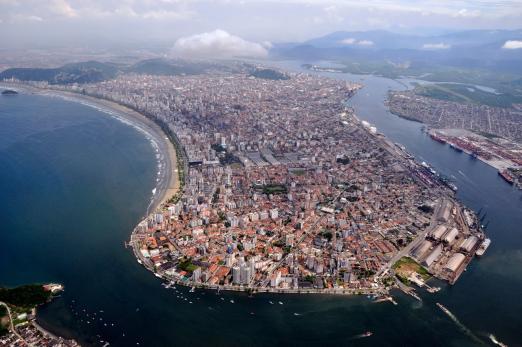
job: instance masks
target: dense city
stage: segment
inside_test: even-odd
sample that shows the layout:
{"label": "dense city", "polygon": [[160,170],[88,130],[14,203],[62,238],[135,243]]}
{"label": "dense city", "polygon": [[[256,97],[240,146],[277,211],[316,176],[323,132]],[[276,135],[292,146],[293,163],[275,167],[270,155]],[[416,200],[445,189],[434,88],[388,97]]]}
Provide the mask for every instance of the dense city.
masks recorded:
{"label": "dense city", "polygon": [[[401,259],[412,257],[429,269],[431,274],[454,283],[485,240],[474,215],[453,199],[451,190],[429,167],[418,164],[401,145],[391,143],[370,124],[359,120],[344,103],[362,86],[356,84],[302,74],[271,73],[269,78],[259,78],[240,72],[228,73],[218,72],[187,76],[159,76],[124,74],[113,80],[65,88],[79,93],[113,101],[138,111],[157,122],[176,145],[178,165],[173,168],[182,188],[137,226],[132,235],[130,243],[139,261],[161,278],[173,283],[224,290],[314,293],[321,292],[344,294],[384,294],[396,284],[394,266]],[[403,279],[408,282],[417,278],[413,272]]]}
{"label": "dense city", "polygon": [[407,91],[396,91],[390,92],[388,102],[391,112],[405,118],[421,122],[436,128],[465,129],[479,133],[489,134],[495,136],[504,138],[509,140],[518,141],[522,141],[522,124],[519,120],[522,114],[521,105],[515,104],[511,108],[503,107],[494,107],[486,105],[474,103],[467,103],[444,100],[434,98],[415,94],[411,89]]}
{"label": "dense city", "polygon": [[[182,77],[164,77],[140,75],[125,75],[113,80],[83,87],[84,93],[110,99],[159,118],[175,135],[180,147],[180,172],[185,171],[183,191],[137,227],[132,238],[141,262],[164,278],[189,285],[238,290],[277,291],[382,292],[390,282],[388,268],[440,223],[433,211],[443,204],[454,204],[453,216],[461,206],[442,199],[450,192],[393,145],[388,143],[368,124],[360,122],[342,103],[361,86],[302,74],[291,75],[289,79],[267,80],[241,74],[216,74]],[[450,256],[448,244],[461,243],[473,232],[461,224],[443,245],[432,245],[440,268],[444,268],[446,278],[453,278],[470,257],[466,256],[451,267],[445,266]]]}

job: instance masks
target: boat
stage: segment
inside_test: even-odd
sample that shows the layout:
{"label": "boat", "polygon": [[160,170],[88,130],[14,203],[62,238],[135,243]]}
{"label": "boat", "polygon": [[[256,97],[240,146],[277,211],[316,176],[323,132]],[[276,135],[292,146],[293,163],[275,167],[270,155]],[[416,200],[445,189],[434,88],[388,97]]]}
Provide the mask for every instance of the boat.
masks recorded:
{"label": "boat", "polygon": [[499,175],[508,183],[512,185],[513,183],[514,185],[514,181],[511,175],[507,170],[502,170],[504,171],[498,171],[498,175]]}
{"label": "boat", "polygon": [[444,138],[440,137],[434,133],[429,135],[431,136],[430,137],[434,140],[440,143],[445,144],[446,144],[446,140]]}
{"label": "boat", "polygon": [[283,302],[279,301],[278,300],[278,304],[283,305]]}
{"label": "boat", "polygon": [[436,305],[445,313],[452,318],[454,318],[454,316],[446,307],[441,304],[437,302]]}
{"label": "boat", "polygon": [[482,256],[490,245],[491,244],[491,240],[488,238],[486,238],[479,247],[476,252],[477,257],[478,256]]}
{"label": "boat", "polygon": [[366,331],[366,332],[362,334],[362,337],[368,337],[373,335],[374,334],[370,331]]}
{"label": "boat", "polygon": [[404,151],[406,150],[405,146],[397,142],[394,143],[395,145],[396,146],[403,151]]}
{"label": "boat", "polygon": [[448,185],[448,186],[452,191],[456,192],[458,189],[458,188],[454,183],[450,182],[446,184]]}
{"label": "boat", "polygon": [[507,345],[499,341],[498,340],[495,336],[496,335],[490,334],[488,336],[492,342],[496,345],[503,347],[507,347]]}
{"label": "boat", "polygon": [[456,145],[452,143],[450,143],[450,147],[458,152],[463,152],[463,150],[459,147]]}
{"label": "boat", "polygon": [[14,90],[6,89],[7,90],[3,90],[1,94],[4,95],[17,95],[18,93],[18,92]]}

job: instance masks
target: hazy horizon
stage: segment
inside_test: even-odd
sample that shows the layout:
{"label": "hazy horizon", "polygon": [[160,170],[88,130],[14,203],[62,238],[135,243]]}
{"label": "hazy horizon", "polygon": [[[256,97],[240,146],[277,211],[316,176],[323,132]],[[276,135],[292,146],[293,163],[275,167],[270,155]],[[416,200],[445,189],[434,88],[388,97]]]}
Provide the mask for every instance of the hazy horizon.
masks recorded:
{"label": "hazy horizon", "polygon": [[171,0],[118,1],[84,0],[62,0],[40,1],[0,0],[0,37],[3,49],[16,49],[66,47],[101,48],[135,46],[144,47],[158,45],[162,47],[185,48],[197,42],[220,41],[233,41],[241,47],[262,56],[264,50],[273,43],[303,41],[337,31],[389,30],[396,32],[416,34],[441,33],[451,30],[494,29],[518,29],[522,8],[518,1],[404,1],[372,0],[367,2],[332,0],[326,1],[308,0],[258,1],[207,0],[197,1]]}

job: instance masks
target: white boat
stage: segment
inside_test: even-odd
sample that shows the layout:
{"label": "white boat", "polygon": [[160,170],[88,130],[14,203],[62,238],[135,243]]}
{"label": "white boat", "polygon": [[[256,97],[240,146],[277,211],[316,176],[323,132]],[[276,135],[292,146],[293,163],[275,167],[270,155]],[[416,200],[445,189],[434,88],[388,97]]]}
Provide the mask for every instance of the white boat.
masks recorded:
{"label": "white boat", "polygon": [[479,247],[476,252],[477,257],[478,256],[482,256],[490,245],[491,244],[491,240],[487,238],[486,238]]}

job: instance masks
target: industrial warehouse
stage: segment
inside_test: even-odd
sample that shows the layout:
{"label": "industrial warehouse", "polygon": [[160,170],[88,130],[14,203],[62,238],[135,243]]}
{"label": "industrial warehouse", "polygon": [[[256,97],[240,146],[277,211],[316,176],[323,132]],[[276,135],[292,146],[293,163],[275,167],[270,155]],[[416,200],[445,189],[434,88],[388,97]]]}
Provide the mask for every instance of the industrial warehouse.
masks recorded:
{"label": "industrial warehouse", "polygon": [[433,275],[441,279],[446,280],[453,285],[475,255],[482,255],[489,244],[489,240],[484,238],[484,234],[480,232],[475,231],[481,228],[476,228],[478,221],[470,215],[468,211],[457,209],[452,201],[446,199],[435,214],[436,222],[423,240],[411,250],[410,255]]}

